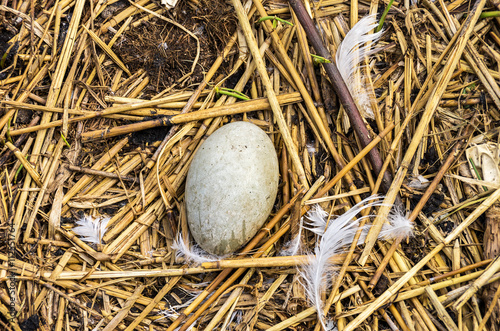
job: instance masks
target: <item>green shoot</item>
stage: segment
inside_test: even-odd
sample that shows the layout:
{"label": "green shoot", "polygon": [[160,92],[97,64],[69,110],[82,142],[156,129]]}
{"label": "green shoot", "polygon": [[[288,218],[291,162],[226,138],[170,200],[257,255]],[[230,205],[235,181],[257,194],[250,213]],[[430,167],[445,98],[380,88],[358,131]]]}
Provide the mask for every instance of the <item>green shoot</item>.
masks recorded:
{"label": "green shoot", "polygon": [[310,55],[312,56],[314,64],[317,65],[327,63],[331,63],[331,61],[323,57],[317,55],[311,54]]}
{"label": "green shoot", "polygon": [[5,63],[7,59],[8,55],[12,49],[16,44],[17,43],[12,43],[5,52],[2,57],[0,61],[0,69],[3,69],[5,67]]}
{"label": "green shoot", "polygon": [[23,167],[22,163],[16,172],[15,176],[14,177],[14,183],[18,182],[17,181],[17,178],[19,174],[23,168]]}
{"label": "green shoot", "polygon": [[384,24],[386,17],[390,9],[391,8],[394,1],[395,0],[390,0],[389,3],[384,11],[382,15],[378,26],[375,30],[375,32],[379,32],[382,28]]}
{"label": "green shoot", "polygon": [[6,51],[2,57],[0,61],[0,68],[3,69],[5,65],[6,60],[8,55],[8,51]]}
{"label": "green shoot", "polygon": [[492,11],[488,12],[483,12],[480,16],[481,19],[488,18],[496,17],[500,17],[500,11]]}
{"label": "green shoot", "polygon": [[243,100],[247,101],[251,99],[246,95],[242,93],[232,89],[226,88],[215,87],[215,91],[216,93],[230,96]]}
{"label": "green shoot", "polygon": [[276,29],[278,21],[284,24],[287,24],[293,27],[293,23],[290,22],[286,20],[280,18],[276,16],[265,16],[267,17],[263,17],[258,20],[258,23],[260,23],[267,20],[272,20],[273,22],[273,29]]}
{"label": "green shoot", "polygon": [[67,146],[67,147],[71,149],[71,146],[66,139],[62,132],[60,134],[63,140]]}
{"label": "green shoot", "polygon": [[[469,161],[471,164],[478,179],[481,180],[482,180],[481,176],[477,168],[476,167],[472,158],[469,158]],[[486,191],[489,189],[485,186],[483,186],[483,189]]]}

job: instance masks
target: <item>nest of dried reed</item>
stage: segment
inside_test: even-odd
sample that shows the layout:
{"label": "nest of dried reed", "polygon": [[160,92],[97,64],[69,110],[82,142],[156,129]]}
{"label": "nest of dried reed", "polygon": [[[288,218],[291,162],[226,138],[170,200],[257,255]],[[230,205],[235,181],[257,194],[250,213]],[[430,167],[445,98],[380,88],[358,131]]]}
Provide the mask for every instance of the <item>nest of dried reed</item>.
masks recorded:
{"label": "nest of dried reed", "polygon": [[[338,269],[324,294],[324,312],[339,330],[460,330],[497,329],[500,321],[499,295],[499,191],[498,122],[500,118],[500,22],[497,1],[379,2],[321,0],[305,3],[313,22],[298,1],[249,1],[244,10],[239,1],[187,0],[168,10],[156,1],[4,1],[0,4],[1,185],[0,228],[5,239],[1,246],[0,325],[5,330],[118,330],[230,329],[307,330],[320,328],[314,307],[310,307],[297,270],[308,260],[301,256],[277,256],[286,242],[301,232],[304,251],[312,251],[317,239],[311,231],[300,231],[300,219],[311,204],[319,204],[332,215],[340,215],[370,194],[385,194],[384,205],[372,209],[371,230],[362,246],[351,245],[333,259]],[[176,259],[172,244],[178,233],[189,236],[184,204],[184,181],[193,154],[203,141],[222,124],[238,120],[251,121],[266,131],[274,142],[280,161],[281,182],[274,210],[262,230],[234,258],[193,266]],[[374,53],[360,67],[366,91],[372,94],[373,118],[361,115],[331,63],[315,64],[313,54],[330,60],[349,30],[367,14],[376,14],[384,29]],[[413,238],[382,241],[376,239],[393,203],[401,205],[414,225]],[[74,234],[75,222],[85,216],[110,218],[101,244],[89,244]],[[238,91],[248,95],[251,101],[233,97]],[[315,26],[321,33],[314,37]]]}

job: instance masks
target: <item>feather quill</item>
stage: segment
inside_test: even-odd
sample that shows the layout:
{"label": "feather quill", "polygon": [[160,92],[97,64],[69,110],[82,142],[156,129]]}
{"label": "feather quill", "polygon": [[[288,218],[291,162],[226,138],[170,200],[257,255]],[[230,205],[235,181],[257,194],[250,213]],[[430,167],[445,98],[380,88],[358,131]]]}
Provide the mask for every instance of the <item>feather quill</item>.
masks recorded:
{"label": "feather quill", "polygon": [[359,65],[366,57],[378,50],[372,49],[372,45],[380,38],[382,31],[371,34],[369,32],[378,26],[375,14],[363,17],[346,35],[346,36],[339,46],[336,53],[336,63],[341,75],[362,115],[372,118],[374,117],[373,111],[371,107],[371,99],[375,97],[372,91],[366,88],[363,78],[359,70]]}
{"label": "feather quill", "polygon": [[174,241],[171,247],[172,249],[176,250],[175,256],[176,260],[184,258],[188,264],[199,265],[205,262],[210,262],[217,261],[224,258],[224,256],[219,256],[210,254],[206,252],[200,247],[196,244],[188,248],[183,239],[181,234],[179,233],[177,238]]}
{"label": "feather quill", "polygon": [[110,219],[111,218],[102,217],[94,218],[90,216],[84,216],[76,222],[77,226],[73,228],[73,232],[82,238],[81,239],[87,242],[97,244],[101,244],[102,238],[106,231],[106,227]]}

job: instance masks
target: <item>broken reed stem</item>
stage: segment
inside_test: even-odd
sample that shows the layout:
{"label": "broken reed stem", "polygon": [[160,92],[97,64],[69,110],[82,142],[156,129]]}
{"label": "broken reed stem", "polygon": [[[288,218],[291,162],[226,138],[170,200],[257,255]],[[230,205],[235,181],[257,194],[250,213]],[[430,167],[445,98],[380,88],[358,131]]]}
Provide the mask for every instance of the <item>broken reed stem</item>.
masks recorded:
{"label": "broken reed stem", "polygon": [[86,168],[85,168],[78,166],[68,164],[67,167],[68,169],[73,171],[78,172],[84,173],[88,175],[94,175],[111,178],[124,180],[127,181],[135,181],[138,179],[131,177],[123,176],[113,173]]}
{"label": "broken reed stem", "polygon": [[[136,103],[116,106],[115,107],[111,107],[98,111],[81,116],[68,119],[68,124],[103,116],[108,115],[122,113],[127,111],[140,109],[160,105],[164,102],[163,99],[157,99],[155,100],[145,101],[140,103]],[[11,131],[11,135],[13,136],[36,131],[45,130],[49,128],[61,126],[62,124],[62,120],[55,120],[57,121],[48,122],[40,125],[22,129],[15,130]]]}
{"label": "broken reed stem", "polygon": [[427,297],[428,297],[435,308],[438,316],[445,324],[448,329],[454,331],[459,331],[459,329],[450,316],[443,305],[441,304],[437,295],[434,291],[430,286],[426,286],[428,287],[425,287],[425,292],[427,293]]}
{"label": "broken reed stem", "polygon": [[28,161],[20,150],[10,142],[6,141],[8,142],[4,142],[5,146],[7,146],[9,150],[11,150],[17,158],[27,171],[33,180],[34,180],[38,187],[42,187],[43,185],[41,181],[41,177],[33,167],[29,161]]}
{"label": "broken reed stem", "polygon": [[[99,171],[116,155],[129,141],[128,136],[118,142],[94,164],[91,169]],[[94,177],[85,175],[74,185],[66,193],[63,199],[63,209],[61,215],[63,215],[67,212],[69,208],[65,207],[64,205],[94,179],[92,178]]]}
{"label": "broken reed stem", "polygon": [[155,297],[150,303],[150,304],[145,307],[138,317],[136,317],[132,323],[128,325],[125,331],[131,331],[135,329],[144,318],[154,309],[167,293],[171,292],[170,291],[181,278],[181,276],[177,276],[179,277],[170,278],[165,286],[159,291]]}
{"label": "broken reed stem", "polygon": [[487,265],[491,263],[493,259],[490,259],[469,265],[465,267],[460,268],[438,276],[429,278],[428,280],[417,283],[416,285],[420,286],[424,286],[432,284],[443,279],[457,275],[461,273]]}
{"label": "broken reed stem", "polygon": [[131,73],[125,65],[120,59],[112,50],[108,45],[101,40],[95,33],[83,25],[84,30],[85,30],[96,44],[114,61],[127,75],[131,76]]}
{"label": "broken reed stem", "polygon": [[[395,317],[398,322],[398,323],[403,331],[410,331],[399,313],[396,309],[392,303],[389,308]],[[375,299],[374,295],[369,291],[365,282],[359,279],[359,283],[361,287],[366,294],[371,300]],[[383,308],[379,311],[389,325],[391,325],[391,324],[395,327],[394,323],[389,316]],[[354,273],[354,276],[359,277],[359,273]]]}
{"label": "broken reed stem", "polygon": [[104,331],[112,331],[116,329],[121,322],[128,314],[130,310],[133,306],[139,297],[146,286],[144,285],[139,285],[134,291],[133,295],[129,298],[126,301],[124,305],[123,310],[120,310],[106,326],[101,330]]}
{"label": "broken reed stem", "polygon": [[489,306],[487,311],[483,317],[483,318],[477,329],[477,331],[482,331],[490,317],[494,310],[500,298],[500,286],[499,286],[496,291],[492,301],[492,304]]}
{"label": "broken reed stem", "polygon": [[[346,112],[363,147],[367,146],[371,142],[371,137],[360,113],[330,53],[323,43],[314,23],[307,12],[301,0],[289,0],[289,2],[307,35],[310,42],[318,55],[326,59],[330,60],[330,63],[324,63],[323,66]],[[377,148],[373,148],[368,155],[371,163],[377,175],[380,173],[383,163]],[[385,172],[382,184],[383,189],[387,192],[392,182],[392,177],[389,172]]]}
{"label": "broken reed stem", "polygon": [[[425,288],[430,287],[435,291],[456,285],[476,279],[482,275],[485,270],[482,270],[474,272],[455,278],[453,278],[439,282],[419,288],[407,290],[397,294],[399,295],[393,300],[396,302],[403,301],[417,297],[425,293]],[[470,285],[464,285],[468,288]],[[492,282],[491,278],[488,283]]]}
{"label": "broken reed stem", "polygon": [[477,0],[459,32],[452,52],[441,75],[435,85],[430,98],[427,103],[424,111],[403,159],[384,201],[384,205],[379,208],[379,212],[373,223],[365,240],[365,248],[359,260],[360,265],[364,265],[376,242],[383,224],[387,218],[392,205],[395,201],[414,155],[438,106],[441,97],[445,91],[458,62],[459,61],[484,5],[486,0]]}
{"label": "broken reed stem", "polygon": [[[242,267],[246,268],[261,267],[294,267],[310,263],[310,258],[306,255],[301,255],[299,256],[278,256],[262,258],[247,258],[231,260],[222,260],[211,262],[205,262],[201,264],[201,267],[209,269],[241,268]],[[343,262],[346,256],[345,254],[341,254],[332,257],[330,260],[331,263],[337,265]]]}
{"label": "broken reed stem", "polygon": [[274,116],[285,144],[288,152],[299,178],[300,183],[306,188],[309,188],[305,172],[299,157],[297,149],[293,141],[286,123],[274,90],[273,85],[269,79],[265,65],[260,52],[247,16],[240,0],[232,0],[233,6],[235,10],[249,48],[253,58],[256,63],[257,69],[267,93],[267,97],[269,101]]}
{"label": "broken reed stem", "polygon": [[[40,82],[46,75],[48,71],[48,66],[46,63],[35,75],[30,82],[23,93],[17,98],[16,102],[24,102],[28,97],[31,92]],[[9,109],[0,120],[0,129],[3,129],[4,127],[14,114],[17,109]]]}

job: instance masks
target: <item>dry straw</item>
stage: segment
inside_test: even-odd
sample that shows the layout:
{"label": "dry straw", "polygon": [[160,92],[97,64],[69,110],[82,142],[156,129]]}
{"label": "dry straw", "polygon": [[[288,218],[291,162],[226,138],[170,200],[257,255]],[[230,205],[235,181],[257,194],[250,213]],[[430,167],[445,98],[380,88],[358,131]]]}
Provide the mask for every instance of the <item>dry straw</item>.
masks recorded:
{"label": "dry straw", "polygon": [[[2,330],[22,330],[30,323],[56,330],[210,329],[253,330],[318,329],[489,330],[500,323],[499,204],[499,182],[488,182],[488,174],[500,174],[498,158],[491,162],[466,159],[466,148],[487,144],[498,150],[500,110],[498,14],[482,0],[470,4],[464,1],[343,2],[339,1],[230,1],[186,0],[169,10],[152,0],[129,2],[48,1],[40,11],[34,2],[24,0],[0,4],[0,110],[0,229],[6,239],[0,249],[0,310]],[[279,159],[280,183],[273,211],[257,235],[231,256],[194,265],[186,259],[176,259],[176,237],[192,243],[185,206],[185,179],[195,152],[216,129],[233,121],[250,121],[264,130],[272,141]],[[389,217],[394,204],[413,222],[413,238],[388,238],[381,231],[395,224]],[[339,221],[348,218],[351,228],[333,257],[319,249],[327,244],[323,229],[331,230],[326,238],[334,238]],[[308,300],[306,279],[300,271],[315,267],[323,257],[329,278],[315,277],[314,308]],[[315,203],[325,210],[321,230],[311,231],[304,216]],[[356,205],[371,195],[386,195],[383,203],[364,207],[357,218],[351,217]],[[290,241],[296,248],[290,256],[282,256]],[[344,79],[337,69],[354,74]],[[371,119],[357,108],[374,112]],[[380,24],[384,28],[377,34],[371,28]],[[351,39],[362,26],[361,38]],[[197,251],[186,245],[183,253]],[[103,224],[88,220],[110,219]],[[384,19],[375,15],[385,10]]]}

